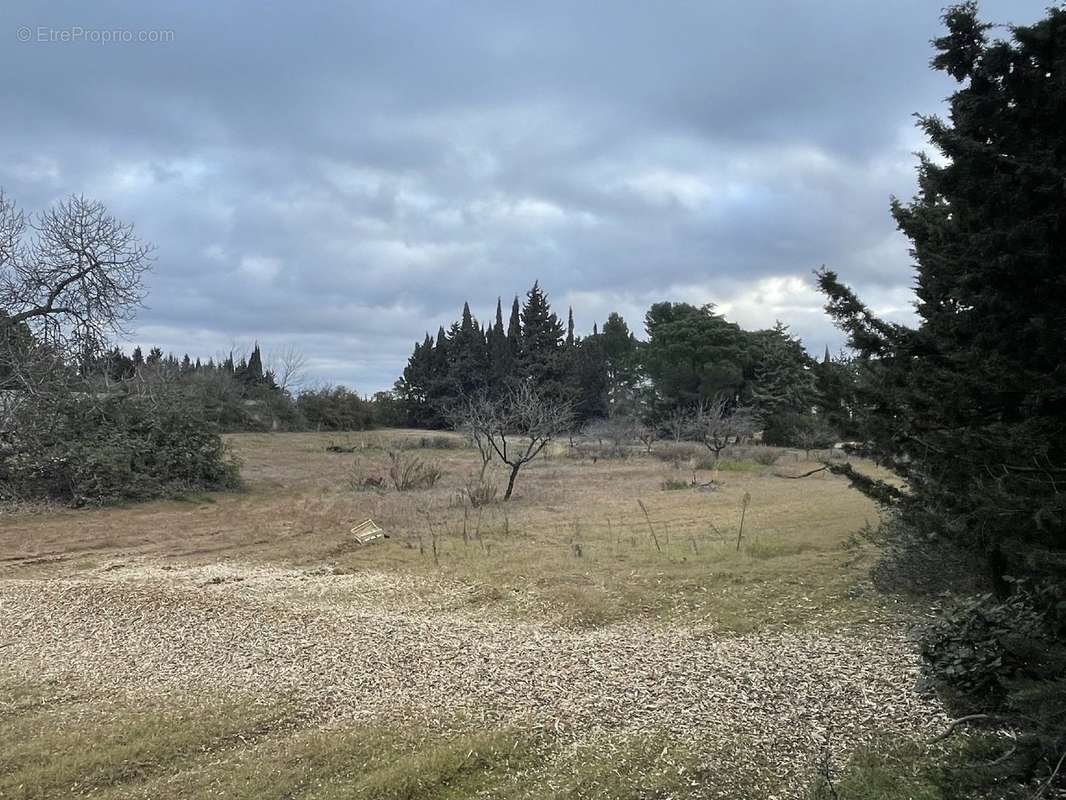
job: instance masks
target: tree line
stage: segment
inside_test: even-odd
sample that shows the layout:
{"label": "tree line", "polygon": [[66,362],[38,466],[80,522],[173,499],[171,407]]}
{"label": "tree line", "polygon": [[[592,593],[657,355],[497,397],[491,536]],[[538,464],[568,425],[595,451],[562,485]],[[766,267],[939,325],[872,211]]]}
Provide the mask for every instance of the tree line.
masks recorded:
{"label": "tree line", "polygon": [[814,436],[824,445],[852,434],[854,366],[847,355],[814,359],[783,323],[766,330],[746,331],[714,311],[714,306],[667,302],[655,303],[644,317],[646,340],[638,340],[620,314],[611,313],[602,327],[583,337],[575,334],[573,309],[569,309],[565,325],[552,309],[546,292],[535,282],[522,301],[514,297],[506,326],[499,299],[493,323],[483,326],[465,303],[459,320],[417,343],[393,392],[409,425],[432,428],[448,427],[452,409],[477,396],[498,397],[527,382],[543,396],[570,405],[575,426],[617,417],[638,420],[670,436],[679,414],[695,414],[721,400],[729,409],[744,408],[758,416],[771,441],[780,444],[801,444]]}
{"label": "tree line", "polygon": [[222,432],[293,431],[351,431],[402,424],[390,395],[382,392],[369,399],[344,386],[304,386],[306,361],[302,353],[292,348],[285,348],[272,363],[265,362],[260,346],[256,342],[248,355],[235,355],[232,351],[221,358],[193,359],[188,355],[164,354],[161,348],[152,347],[146,357],[139,346],[127,352],[116,346],[103,352],[84,356],[79,365],[80,373],[99,391],[120,391],[129,384],[164,384],[179,388],[201,408],[204,416]]}

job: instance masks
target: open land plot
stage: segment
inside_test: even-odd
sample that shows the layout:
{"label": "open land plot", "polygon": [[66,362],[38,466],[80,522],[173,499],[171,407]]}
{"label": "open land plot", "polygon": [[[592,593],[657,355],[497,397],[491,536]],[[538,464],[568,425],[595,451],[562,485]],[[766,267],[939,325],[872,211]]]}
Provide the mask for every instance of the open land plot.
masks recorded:
{"label": "open land plot", "polygon": [[[903,619],[912,614],[867,585],[874,548],[856,532],[878,514],[868,501],[826,472],[795,481],[780,476],[807,471],[801,454],[784,453],[775,465],[728,458],[719,471],[696,470],[696,484],[721,483],[715,489],[674,488],[694,478],[687,453],[632,454],[624,459],[571,458],[564,444],[521,472],[513,501],[472,508],[461,495],[481,466],[476,453],[454,435],[384,430],[374,433],[241,435],[229,439],[242,462],[247,491],[119,508],[10,515],[0,519],[0,797],[801,797],[827,742],[836,758],[880,735],[921,736],[942,722],[936,705],[913,692],[917,661]],[[365,476],[384,472],[389,450],[437,463],[444,475],[432,489],[402,492],[359,488]],[[371,517],[390,537],[359,547],[348,530]]]}

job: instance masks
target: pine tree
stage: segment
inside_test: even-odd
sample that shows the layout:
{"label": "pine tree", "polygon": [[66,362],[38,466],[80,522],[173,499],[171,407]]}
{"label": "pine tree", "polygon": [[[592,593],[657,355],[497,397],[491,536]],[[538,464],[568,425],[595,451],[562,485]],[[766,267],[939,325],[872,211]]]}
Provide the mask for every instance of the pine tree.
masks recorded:
{"label": "pine tree", "polygon": [[[485,388],[488,381],[488,361],[485,339],[477,322],[470,311],[469,303],[464,303],[461,321],[452,328],[449,344],[449,384],[448,399],[443,401],[446,407],[461,398],[475,396]],[[447,408],[442,407],[442,412],[447,412]]]}
{"label": "pine tree", "polygon": [[636,414],[636,388],[639,378],[637,355],[637,341],[622,316],[616,312],[611,312],[603,327],[602,336],[602,347],[607,386],[607,392],[612,413],[622,412]]}
{"label": "pine tree", "polygon": [[904,493],[837,466],[861,487],[891,503],[918,541],[938,536],[983,557],[997,598],[963,608],[943,620],[936,636],[925,638],[924,653],[933,677],[969,706],[1010,724],[1018,734],[1013,753],[992,762],[999,769],[1017,767],[1066,783],[1066,772],[1052,769],[1066,755],[1066,685],[1066,491],[1066,361],[1062,358],[1066,332],[1066,208],[1066,10],[1052,9],[1037,25],[1010,28],[1013,42],[990,42],[972,3],[950,8],[943,17],[950,33],[934,42],[939,52],[932,64],[962,84],[950,100],[950,123],[932,116],[920,118],[920,125],[944,159],[920,158],[918,195],[909,203],[893,202],[892,214],[911,242],[916,271],[918,327],[914,330],[876,318],[830,270],[818,275],[830,311],[863,363],[858,391],[867,441],[880,460],[907,482]]}
{"label": "pine tree", "polygon": [[780,413],[799,414],[810,414],[818,399],[814,362],[807,354],[801,342],[790,334],[787,326],[778,321],[773,328],[752,334],[752,380],[749,388],[750,402],[764,419]]}
{"label": "pine tree", "polygon": [[539,391],[546,396],[557,398],[564,394],[563,380],[564,374],[559,354],[563,339],[563,325],[551,309],[546,295],[536,281],[528,292],[521,311],[521,335],[518,362],[519,379],[532,381]]}

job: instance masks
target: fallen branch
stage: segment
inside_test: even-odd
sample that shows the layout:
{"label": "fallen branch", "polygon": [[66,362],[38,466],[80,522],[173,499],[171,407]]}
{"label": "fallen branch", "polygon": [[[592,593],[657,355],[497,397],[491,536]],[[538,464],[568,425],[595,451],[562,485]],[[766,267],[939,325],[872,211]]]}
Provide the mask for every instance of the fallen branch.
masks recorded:
{"label": "fallen branch", "polygon": [[799,475],[777,475],[780,477],[790,479],[800,479],[808,477],[812,475],[829,469],[829,465],[824,465],[820,467]]}
{"label": "fallen branch", "polygon": [[946,729],[932,740],[934,742],[942,741],[952,735],[956,729],[961,725],[977,721],[986,721],[994,719],[992,715],[980,713],[982,714],[973,714],[964,716],[951,721]]}

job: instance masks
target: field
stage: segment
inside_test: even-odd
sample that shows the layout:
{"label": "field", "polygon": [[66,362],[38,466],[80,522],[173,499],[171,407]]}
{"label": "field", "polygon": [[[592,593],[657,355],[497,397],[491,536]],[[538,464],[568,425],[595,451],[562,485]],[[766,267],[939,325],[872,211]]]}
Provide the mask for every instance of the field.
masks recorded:
{"label": "field", "polygon": [[[691,470],[688,453],[664,443],[622,459],[574,457],[563,444],[521,472],[513,501],[474,508],[461,495],[481,465],[475,451],[454,435],[384,430],[365,434],[283,434],[230,436],[248,487],[242,492],[99,510],[26,512],[0,518],[0,797],[533,798],[803,797],[824,752],[836,763],[880,736],[922,737],[942,722],[937,707],[913,692],[917,661],[903,621],[915,611],[873,591],[866,576],[876,551],[859,530],[878,521],[876,508],[828,472],[790,480],[813,467],[800,453],[782,453],[774,464],[749,451],[729,455],[718,470]],[[438,464],[444,475],[434,488],[402,492],[361,485],[385,469],[390,450]],[[348,530],[371,517],[389,537],[360,547]]]}

